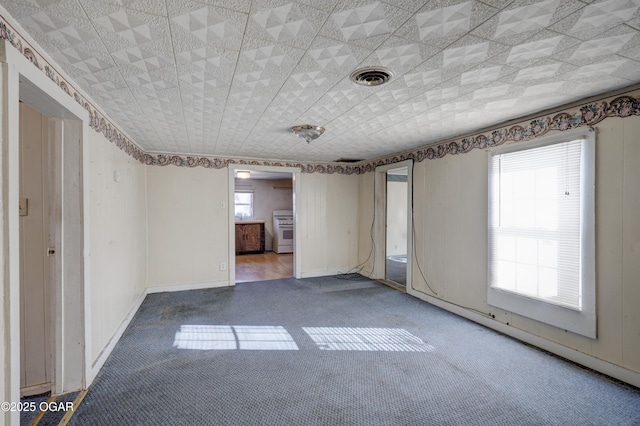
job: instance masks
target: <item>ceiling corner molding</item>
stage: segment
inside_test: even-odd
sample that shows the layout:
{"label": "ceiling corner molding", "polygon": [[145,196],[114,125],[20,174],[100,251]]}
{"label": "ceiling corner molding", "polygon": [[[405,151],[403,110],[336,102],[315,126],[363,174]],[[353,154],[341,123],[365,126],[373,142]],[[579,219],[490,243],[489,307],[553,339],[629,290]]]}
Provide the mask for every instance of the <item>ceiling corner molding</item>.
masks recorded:
{"label": "ceiling corner molding", "polygon": [[124,134],[107,116],[98,110],[98,108],[69,81],[58,72],[53,65],[28,42],[24,36],[20,35],[4,16],[0,15],[0,38],[6,40],[69,96],[89,112],[90,121],[89,126],[95,131],[102,134],[111,142],[126,153],[138,161],[142,162],[144,157],[144,151],[129,139]]}
{"label": "ceiling corner molding", "polygon": [[144,153],[142,161],[144,164],[152,166],[166,166],[170,165],[189,168],[198,167],[202,167],[212,169],[220,169],[225,168],[232,164],[255,166],[289,167],[300,169],[302,173],[316,173],[331,174],[335,173],[348,175],[365,173],[363,167],[356,165],[344,165],[340,163],[320,163],[294,162],[271,160],[249,159],[242,159],[223,157],[190,156],[184,155]]}
{"label": "ceiling corner molding", "polygon": [[635,116],[640,116],[640,89],[634,89],[623,95],[605,97],[601,100],[554,112],[529,121],[524,121],[511,126],[499,127],[459,139],[454,139],[432,145],[425,146],[408,152],[391,156],[368,162],[359,165],[365,172],[371,172],[377,167],[411,159],[418,162],[442,158],[449,154],[453,155],[466,153],[474,149],[485,149],[511,142],[512,143],[531,140],[545,135],[550,132],[561,132],[594,125],[608,118],[625,118]]}

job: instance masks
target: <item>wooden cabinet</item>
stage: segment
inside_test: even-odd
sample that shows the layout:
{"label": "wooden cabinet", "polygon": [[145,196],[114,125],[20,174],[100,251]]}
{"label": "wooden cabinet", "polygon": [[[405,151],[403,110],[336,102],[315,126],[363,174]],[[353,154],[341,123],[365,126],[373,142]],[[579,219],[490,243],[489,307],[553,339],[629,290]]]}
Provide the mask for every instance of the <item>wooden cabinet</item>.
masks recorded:
{"label": "wooden cabinet", "polygon": [[235,240],[236,254],[253,253],[264,253],[265,239],[264,223],[236,223],[235,228]]}

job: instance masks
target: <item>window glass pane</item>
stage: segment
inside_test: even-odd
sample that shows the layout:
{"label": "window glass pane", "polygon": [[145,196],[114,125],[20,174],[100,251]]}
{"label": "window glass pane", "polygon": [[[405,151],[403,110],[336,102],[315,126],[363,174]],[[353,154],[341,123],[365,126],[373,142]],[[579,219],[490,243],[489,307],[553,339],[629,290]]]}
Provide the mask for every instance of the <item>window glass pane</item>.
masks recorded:
{"label": "window glass pane", "polygon": [[491,286],[547,301],[580,308],[580,183],[581,141],[577,140],[496,155],[491,160],[492,195],[490,217],[491,248],[490,252]]}
{"label": "window glass pane", "polygon": [[249,218],[253,217],[253,193],[249,192],[234,192],[235,210],[235,216],[242,218]]}

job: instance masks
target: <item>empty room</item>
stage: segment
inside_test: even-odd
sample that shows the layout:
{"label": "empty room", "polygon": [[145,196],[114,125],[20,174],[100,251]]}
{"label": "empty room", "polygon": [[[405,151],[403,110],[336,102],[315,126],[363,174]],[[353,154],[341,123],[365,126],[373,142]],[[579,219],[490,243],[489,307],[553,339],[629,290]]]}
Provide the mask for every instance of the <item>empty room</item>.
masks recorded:
{"label": "empty room", "polygon": [[640,424],[640,23],[638,0],[272,0],[0,0],[1,279],[0,425],[60,425],[636,425]]}

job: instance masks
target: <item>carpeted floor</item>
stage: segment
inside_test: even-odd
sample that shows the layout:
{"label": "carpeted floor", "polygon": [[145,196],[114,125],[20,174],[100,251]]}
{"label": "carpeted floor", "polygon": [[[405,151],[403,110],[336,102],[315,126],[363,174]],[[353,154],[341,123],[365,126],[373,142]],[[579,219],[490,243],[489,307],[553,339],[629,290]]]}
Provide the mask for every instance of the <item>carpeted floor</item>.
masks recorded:
{"label": "carpeted floor", "polygon": [[70,422],[77,425],[640,425],[640,391],[557,358],[371,280],[325,277],[299,280],[291,279],[239,284],[234,288],[211,289],[149,295],[113,352]]}

